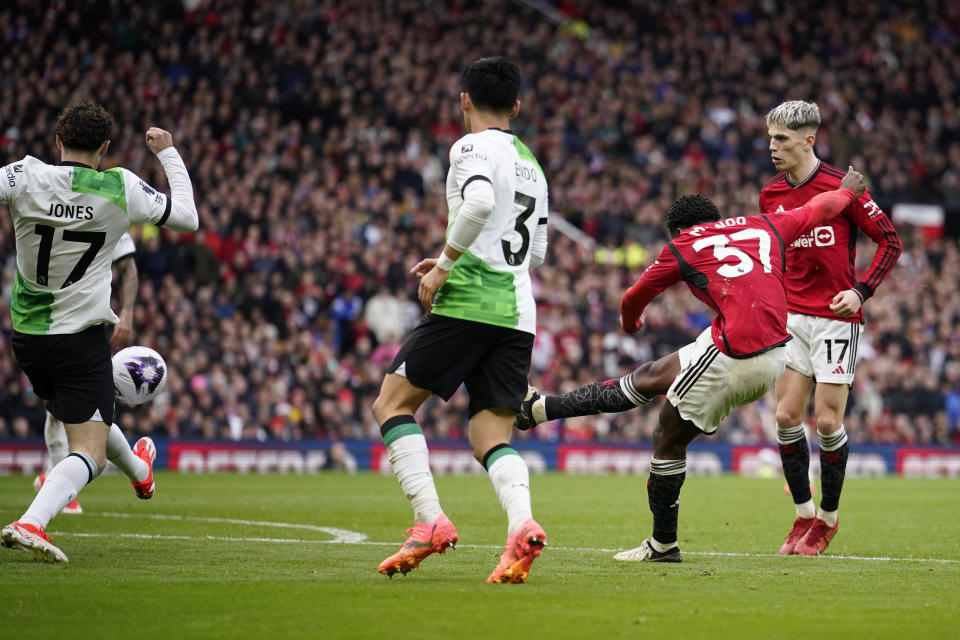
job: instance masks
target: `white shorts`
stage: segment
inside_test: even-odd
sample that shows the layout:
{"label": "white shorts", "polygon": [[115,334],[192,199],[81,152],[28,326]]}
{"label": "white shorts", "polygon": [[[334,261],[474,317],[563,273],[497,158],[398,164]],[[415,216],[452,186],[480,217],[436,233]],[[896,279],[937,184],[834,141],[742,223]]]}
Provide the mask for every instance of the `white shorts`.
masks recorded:
{"label": "white shorts", "polygon": [[860,324],[822,317],[789,313],[787,321],[787,330],[794,337],[787,345],[788,360],[786,365],[817,382],[852,385],[857,357],[860,328]]}
{"label": "white shorts", "polygon": [[695,342],[685,346],[679,350],[681,370],[667,392],[666,398],[678,411],[681,417],[691,422],[707,434],[713,433],[734,408],[757,400],[772,388],[783,372],[787,361],[786,349],[782,345],[752,357],[742,359],[732,358],[720,352],[714,344],[709,327],[700,334]]}

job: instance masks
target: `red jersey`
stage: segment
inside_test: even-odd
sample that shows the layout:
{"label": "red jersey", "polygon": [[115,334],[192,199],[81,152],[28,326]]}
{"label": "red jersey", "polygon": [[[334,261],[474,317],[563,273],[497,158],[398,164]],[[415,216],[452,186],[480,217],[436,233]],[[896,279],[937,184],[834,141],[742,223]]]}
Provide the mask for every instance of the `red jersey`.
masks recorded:
{"label": "red jersey", "polygon": [[[786,287],[789,312],[862,323],[862,310],[847,319],[837,316],[829,307],[833,297],[840,291],[855,289],[864,301],[871,296],[892,269],[902,250],[902,243],[890,220],[865,190],[863,195],[851,204],[837,217],[811,229],[787,247]],[[759,201],[760,211],[777,217],[782,213],[802,206],[817,194],[837,189],[845,172],[821,161],[810,177],[800,184],[792,184],[784,172],[777,173],[761,190]],[[879,247],[862,281],[857,281],[854,271],[857,229],[863,230]]]}
{"label": "red jersey", "polygon": [[654,262],[625,295],[621,305],[624,327],[634,327],[643,309],[655,296],[676,282],[684,279],[694,296],[716,311],[711,331],[714,344],[724,354],[737,358],[750,357],[786,343],[792,338],[786,329],[787,305],[784,283],[784,269],[787,247],[813,225],[821,223],[855,200],[855,192],[845,189],[821,197],[803,207],[774,216],[764,215],[730,218],[685,229],[664,247]]}

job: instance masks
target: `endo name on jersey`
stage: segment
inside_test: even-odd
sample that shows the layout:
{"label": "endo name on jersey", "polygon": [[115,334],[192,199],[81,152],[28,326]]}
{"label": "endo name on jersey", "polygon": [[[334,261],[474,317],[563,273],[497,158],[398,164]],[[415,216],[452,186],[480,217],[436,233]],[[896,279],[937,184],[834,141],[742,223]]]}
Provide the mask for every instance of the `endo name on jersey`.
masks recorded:
{"label": "endo name on jersey", "polygon": [[0,200],[10,208],[16,235],[16,272],[11,304],[14,329],[22,333],[39,335],[76,333],[94,324],[118,322],[110,307],[111,269],[116,244],[132,224],[146,221],[161,225],[170,214],[170,198],[157,191],[126,169],[116,168],[102,172],[74,163],[50,165],[27,155],[23,160],[5,166],[0,181]]}
{"label": "endo name on jersey", "polygon": [[447,179],[448,234],[462,205],[465,186],[476,180],[488,180],[493,187],[495,203],[491,214],[477,238],[455,263],[445,284],[439,289],[432,312],[441,315],[536,333],[536,311],[529,273],[531,254],[530,250],[535,234],[547,232],[548,191],[545,176],[530,150],[512,132],[490,129],[465,136],[454,144],[450,152],[450,168]]}

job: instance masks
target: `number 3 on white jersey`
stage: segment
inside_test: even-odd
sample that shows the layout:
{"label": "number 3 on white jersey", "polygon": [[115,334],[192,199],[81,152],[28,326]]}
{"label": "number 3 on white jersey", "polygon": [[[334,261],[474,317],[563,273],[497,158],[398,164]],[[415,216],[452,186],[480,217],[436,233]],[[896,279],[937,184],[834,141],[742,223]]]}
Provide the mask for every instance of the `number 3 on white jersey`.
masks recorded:
{"label": "number 3 on white jersey", "polygon": [[702,238],[694,242],[692,246],[696,253],[709,246],[713,246],[713,253],[715,258],[720,261],[730,257],[734,257],[741,261],[737,264],[724,264],[716,270],[719,275],[726,278],[735,278],[746,274],[752,271],[754,267],[754,262],[747,254],[735,247],[727,246],[728,242],[755,239],[759,240],[759,254],[764,273],[770,273],[772,269],[770,258],[771,239],[768,233],[760,229],[743,229],[728,236],[723,234]]}

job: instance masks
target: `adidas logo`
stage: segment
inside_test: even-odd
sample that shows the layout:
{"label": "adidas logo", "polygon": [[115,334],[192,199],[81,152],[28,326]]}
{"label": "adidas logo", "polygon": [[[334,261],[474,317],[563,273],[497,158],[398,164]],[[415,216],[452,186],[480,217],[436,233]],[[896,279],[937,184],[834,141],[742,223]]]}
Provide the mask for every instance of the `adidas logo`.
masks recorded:
{"label": "adidas logo", "polygon": [[842,365],[839,365],[833,372],[833,374],[841,374],[845,373],[845,372]]}

